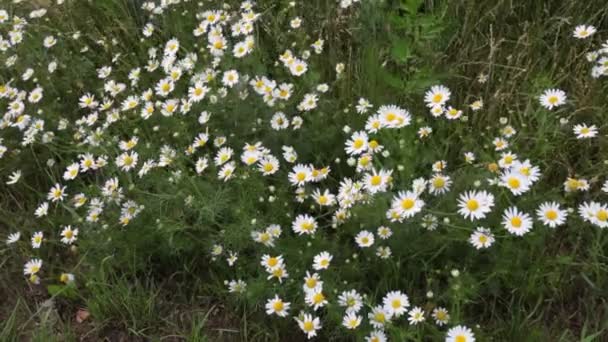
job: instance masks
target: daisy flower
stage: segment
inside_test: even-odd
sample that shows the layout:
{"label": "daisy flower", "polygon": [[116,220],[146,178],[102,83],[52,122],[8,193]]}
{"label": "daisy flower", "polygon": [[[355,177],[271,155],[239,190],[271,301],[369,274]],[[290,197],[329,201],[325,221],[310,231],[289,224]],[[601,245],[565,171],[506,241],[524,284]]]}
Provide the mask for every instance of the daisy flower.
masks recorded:
{"label": "daisy flower", "polygon": [[368,231],[364,230],[360,232],[359,232],[355,238],[355,241],[359,247],[364,248],[366,248],[372,246],[374,242],[374,234]]}
{"label": "daisy flower", "polygon": [[47,200],[48,199],[54,202],[58,201],[62,201],[66,197],[65,192],[66,186],[63,186],[57,183],[52,187],[47,196]]}
{"label": "daisy flower", "polygon": [[384,226],[380,226],[377,230],[377,234],[379,238],[385,240],[392,236],[392,230],[388,227]]}
{"label": "daisy flower", "polygon": [[42,266],[42,260],[38,259],[31,259],[25,264],[24,269],[24,275],[33,275],[39,272]]}
{"label": "daisy flower", "polygon": [[442,85],[436,85],[431,87],[425,94],[424,100],[428,107],[443,106],[450,98],[451,94],[450,90],[446,87]]}
{"label": "daisy flower", "polygon": [[346,142],[346,146],[345,150],[347,154],[352,155],[358,155],[366,151],[368,147],[368,135],[364,131],[354,132],[350,139]]}
{"label": "daisy flower", "polygon": [[386,324],[390,321],[392,317],[391,312],[382,306],[377,306],[373,308],[372,307],[372,311],[368,313],[368,318],[372,326],[377,329],[383,329]]}
{"label": "daisy flower", "polygon": [[354,290],[349,290],[351,291],[346,291],[342,292],[338,298],[338,304],[343,307],[346,307],[346,313],[355,313],[359,312],[363,305],[363,298],[358,292]]}
{"label": "daisy flower", "polygon": [[265,306],[267,315],[271,315],[274,314],[281,317],[285,317],[287,316],[290,305],[290,303],[286,302],[285,302],[277,295],[275,295],[275,297],[271,299],[268,300]]}
{"label": "daisy flower", "polygon": [[317,223],[315,219],[311,216],[306,214],[301,214],[296,217],[292,224],[292,228],[294,232],[300,235],[306,234],[311,235],[315,233],[317,228]]}
{"label": "daisy flower", "polygon": [[407,309],[410,305],[408,296],[400,291],[394,291],[387,293],[383,300],[383,304],[386,311],[390,313],[391,316],[398,317],[402,315],[407,312]]}
{"label": "daisy flower", "polygon": [[449,176],[445,176],[441,174],[435,174],[428,182],[429,188],[429,192],[434,195],[439,195],[449,191],[452,182]]}
{"label": "daisy flower", "polygon": [[417,325],[417,324],[422,322],[425,321],[424,311],[419,307],[415,307],[409,311],[408,316],[408,322],[413,325]]}
{"label": "daisy flower", "polygon": [[78,232],[78,228],[74,229],[69,225],[64,227],[60,234],[62,237],[61,241],[65,244],[71,244],[77,240]]}
{"label": "daisy flower", "polygon": [[328,269],[330,265],[331,260],[334,259],[332,255],[325,251],[316,255],[313,260],[313,267],[315,270],[319,270]]}
{"label": "daisy flower", "polygon": [[592,138],[596,136],[597,136],[598,132],[597,128],[595,125],[587,126],[587,125],[583,123],[584,124],[578,124],[574,126],[573,131],[576,135],[578,140],[579,139]]}
{"label": "daisy flower", "polygon": [[321,289],[314,291],[310,291],[306,293],[305,300],[306,304],[312,307],[315,311],[320,308],[326,305],[328,302],[326,298]]}
{"label": "daisy flower", "polygon": [[21,235],[21,233],[20,232],[17,232],[9,234],[6,240],[6,244],[9,245],[15,243],[20,239]]}
{"label": "daisy flower", "polygon": [[450,316],[448,312],[445,308],[441,307],[438,307],[433,310],[432,315],[435,321],[438,326],[442,326],[448,323],[450,319]]}
{"label": "daisy flower", "polygon": [[552,228],[562,225],[566,222],[566,220],[568,213],[566,210],[561,209],[558,203],[554,202],[543,202],[539,207],[536,212],[538,220],[540,220],[543,224]]}
{"label": "daisy flower", "polygon": [[424,201],[419,198],[417,193],[410,191],[405,192],[399,192],[396,197],[393,198],[391,208],[395,210],[399,215],[402,219],[412,217],[416,214],[421,211],[424,205]]}
{"label": "daisy flower", "polygon": [[566,98],[566,94],[564,91],[557,89],[549,89],[544,91],[544,92],[539,98],[540,104],[544,107],[550,110],[561,105],[565,104]]}
{"label": "daisy flower", "polygon": [[447,332],[445,342],[475,342],[475,338],[473,333],[471,329],[467,328],[468,327],[458,325],[449,329]]}
{"label": "daisy flower", "polygon": [[527,233],[532,229],[533,223],[532,219],[527,213],[521,212],[515,207],[511,207],[506,209],[502,217],[503,221],[502,222],[503,226],[512,234],[518,236],[522,236]]}
{"label": "daisy flower", "polygon": [[584,39],[589,37],[595,33],[597,29],[593,26],[589,25],[577,25],[573,31],[573,37],[580,39]]}
{"label": "daisy flower", "polygon": [[479,249],[488,248],[494,243],[495,239],[493,233],[488,228],[478,227],[471,235],[469,238],[469,243],[479,250]]}
{"label": "daisy flower", "polygon": [[487,214],[491,212],[491,209],[494,205],[494,197],[492,194],[485,191],[469,191],[460,195],[458,202],[459,209],[458,212],[465,218],[472,220],[485,218]]}
{"label": "daisy flower", "polygon": [[385,333],[381,330],[375,330],[371,332],[369,336],[365,337],[365,341],[368,342],[387,342],[388,340]]}
{"label": "daisy flower", "polygon": [[516,197],[526,192],[530,189],[530,183],[528,179],[524,176],[517,172],[505,172],[501,175],[499,185],[508,188]]}
{"label": "daisy flower", "polygon": [[317,335],[317,331],[321,329],[320,319],[309,314],[304,314],[300,317],[295,317],[296,322],[302,331],[306,334],[308,339],[309,339]]}
{"label": "daisy flower", "polygon": [[34,233],[31,239],[31,242],[32,248],[36,248],[34,249],[40,248],[41,244],[43,240],[43,232],[39,232],[41,231]]}
{"label": "daisy flower", "polygon": [[311,274],[307,270],[305,278],[304,276],[304,282],[303,289],[305,293],[314,292],[321,290],[323,286],[323,283],[318,273],[315,273]]}
{"label": "daisy flower", "polygon": [[362,318],[362,317],[357,315],[356,313],[351,312],[346,314],[343,318],[342,325],[347,328],[347,329],[352,330],[356,329],[361,324]]}

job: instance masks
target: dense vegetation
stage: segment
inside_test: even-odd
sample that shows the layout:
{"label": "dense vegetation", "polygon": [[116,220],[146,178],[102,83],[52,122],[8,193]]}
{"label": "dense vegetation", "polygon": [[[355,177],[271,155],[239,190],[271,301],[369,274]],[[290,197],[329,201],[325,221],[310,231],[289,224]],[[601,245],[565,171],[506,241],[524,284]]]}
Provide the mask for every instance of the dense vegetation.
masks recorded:
{"label": "dense vegetation", "polygon": [[604,1],[262,0],[253,1],[7,0],[0,4],[0,237],[7,241],[0,246],[0,341],[104,340],[273,341],[315,339],[321,341],[603,341],[608,335],[608,147],[608,5]]}

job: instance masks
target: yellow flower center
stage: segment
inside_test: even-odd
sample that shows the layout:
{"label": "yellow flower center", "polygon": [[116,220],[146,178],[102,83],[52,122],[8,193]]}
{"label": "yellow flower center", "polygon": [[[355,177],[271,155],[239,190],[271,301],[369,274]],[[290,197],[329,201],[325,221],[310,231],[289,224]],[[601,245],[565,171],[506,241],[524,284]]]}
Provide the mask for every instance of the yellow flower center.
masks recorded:
{"label": "yellow flower center", "polygon": [[353,147],[357,149],[359,149],[363,147],[364,145],[364,141],[361,139],[356,139],[353,143]]}
{"label": "yellow flower center", "polygon": [[512,226],[516,228],[520,228],[522,224],[522,221],[520,217],[516,216],[512,218],[511,219],[510,221]]}
{"label": "yellow flower center", "polygon": [[267,264],[271,267],[273,267],[277,265],[278,263],[278,259],[274,257],[272,257],[268,259]]}
{"label": "yellow flower center", "polygon": [[406,210],[408,210],[414,207],[415,203],[415,202],[413,199],[407,198],[401,202],[401,207]]}
{"label": "yellow flower center", "polygon": [[391,304],[393,308],[393,309],[397,309],[401,307],[401,301],[398,299],[394,299]]}
{"label": "yellow flower center", "polygon": [[322,303],[325,299],[324,295],[322,293],[318,293],[313,296],[313,303],[318,304]]}
{"label": "yellow flower center", "polygon": [[382,180],[381,176],[377,175],[373,175],[375,176],[372,176],[370,181],[371,185],[376,186],[380,185],[382,181]]}
{"label": "yellow flower center", "polygon": [[443,95],[439,93],[434,95],[432,100],[433,100],[434,103],[438,103],[442,101],[443,97]]}
{"label": "yellow flower center", "polygon": [[274,311],[275,311],[279,312],[283,310],[284,306],[283,302],[279,300],[274,303],[273,306]]}
{"label": "yellow flower center", "polygon": [[556,211],[551,209],[545,213],[545,217],[549,220],[553,221],[553,220],[557,219],[558,215]]}
{"label": "yellow flower center", "polygon": [[466,342],[466,337],[463,335],[458,335],[457,337],[456,335],[455,342]]}
{"label": "yellow flower center", "polygon": [[304,331],[309,332],[314,330],[314,325],[312,321],[305,321],[303,325],[303,327]]}
{"label": "yellow flower center", "polygon": [[519,180],[517,178],[513,177],[508,180],[508,184],[510,188],[514,189],[518,189],[520,186],[521,185]]}
{"label": "yellow flower center", "polygon": [[474,211],[478,209],[479,208],[479,204],[477,200],[473,199],[471,199],[467,201],[466,206],[470,211]]}
{"label": "yellow flower center", "polygon": [[598,220],[604,222],[608,220],[608,211],[601,209],[597,212],[596,216]]}
{"label": "yellow flower center", "polygon": [[432,183],[435,188],[443,188],[445,184],[445,180],[443,178],[439,177],[433,180],[433,183]]}
{"label": "yellow flower center", "polygon": [[550,96],[548,99],[548,101],[549,103],[554,105],[555,104],[558,102],[558,98],[555,96]]}

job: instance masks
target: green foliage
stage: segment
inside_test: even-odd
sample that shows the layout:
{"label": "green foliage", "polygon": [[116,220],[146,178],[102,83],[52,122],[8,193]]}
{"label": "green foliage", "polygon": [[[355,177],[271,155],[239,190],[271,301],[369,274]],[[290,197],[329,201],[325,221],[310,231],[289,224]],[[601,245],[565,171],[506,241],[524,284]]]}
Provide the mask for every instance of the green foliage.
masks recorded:
{"label": "green foliage", "polygon": [[[44,100],[27,114],[42,118],[55,135],[52,142],[21,146],[21,132],[14,128],[0,130],[1,142],[10,148],[0,162],[0,227],[8,232],[22,231],[21,241],[0,248],[2,274],[0,288],[10,295],[0,313],[0,341],[24,339],[24,328],[32,341],[75,340],[81,333],[72,332],[74,312],[84,306],[91,314],[89,335],[100,339],[118,330],[124,338],[150,340],[172,337],[193,341],[280,341],[302,336],[292,318],[282,319],[265,315],[265,302],[276,294],[292,303],[291,316],[310,308],[303,304],[302,279],[320,250],[333,254],[332,269],[321,273],[329,305],[317,313],[324,321],[319,340],[363,340],[371,330],[365,314],[363,327],[353,333],[342,327],[343,309],[336,304],[339,293],[349,287],[366,294],[365,313],[389,291],[400,289],[427,312],[427,322],[413,327],[402,318],[385,329],[391,341],[444,340],[446,327],[437,327],[428,313],[440,305],[449,309],[452,324],[472,327],[478,340],[541,341],[599,341],[608,332],[608,261],[606,232],[581,220],[575,210],[582,201],[607,201],[599,189],[606,178],[608,85],[604,78],[592,79],[585,53],[600,45],[608,27],[608,5],[598,1],[496,1],[364,0],[344,10],[334,1],[312,0],[290,5],[290,1],[259,0],[256,5],[255,50],[243,61],[228,54],[219,69],[298,83],[293,97],[270,108],[248,85],[239,85],[226,97],[193,105],[192,114],[164,117],[158,113],[144,121],[137,111],[126,111],[119,122],[108,126],[96,147],[79,139],[93,134],[91,128],[75,129],[76,121],[89,113],[77,107],[81,95],[105,91],[95,69],[112,64],[112,78],[125,81],[133,67],[145,67],[149,47],[161,48],[170,38],[179,37],[181,53],[198,50],[197,73],[211,64],[206,38],[192,36],[200,9],[195,1],[184,1],[151,18],[138,1],[68,1],[62,6],[52,6],[44,20],[31,20],[26,41],[10,53],[0,53],[2,65],[14,54],[19,57],[13,68],[0,68],[0,83],[31,89],[35,84],[44,88]],[[375,105],[396,104],[412,112],[413,126],[373,134],[391,155],[373,160],[374,168],[393,170],[393,190],[352,207],[347,223],[332,227],[332,211],[294,200],[294,188],[286,180],[292,166],[280,158],[284,144],[296,147],[299,162],[331,168],[330,176],[318,188],[336,190],[344,177],[357,178],[344,153],[345,127],[361,131],[367,117],[355,113],[354,105],[361,96]],[[467,241],[476,224],[457,214],[458,195],[497,176],[486,167],[501,157],[492,147],[493,138],[501,136],[501,117],[518,131],[509,142],[511,149],[541,168],[541,179],[526,196],[514,197],[505,188],[493,187],[497,209],[483,223],[494,231],[497,241],[489,250],[474,250]],[[373,231],[384,223],[395,192],[409,189],[416,178],[429,176],[432,163],[446,160],[453,185],[449,194],[426,197],[423,213],[401,223],[389,223],[394,235],[383,244],[393,251],[388,261],[376,257],[376,249],[356,249],[353,239],[363,229]],[[75,208],[69,200],[50,207],[48,217],[36,218],[32,214],[55,183],[67,184],[70,195],[82,192],[90,198],[103,197],[101,186],[115,176],[128,199],[144,207],[127,225],[120,224],[120,206],[108,201],[101,223],[88,222],[86,210]],[[539,202],[552,201],[573,209],[566,225],[552,230],[535,221],[533,232],[515,239],[501,227],[502,209],[514,205],[533,216]],[[145,178],[119,169],[113,160],[121,153],[118,142],[138,136],[139,166],[148,159],[157,159],[164,144],[177,149],[170,167],[153,169]],[[450,87],[454,105],[465,111],[466,120],[433,119],[422,101],[426,90],[437,83]],[[281,160],[280,171],[268,177],[239,161],[242,146],[259,141]],[[276,59],[288,48],[299,55],[318,38],[326,40],[322,54],[311,53],[308,72],[296,79]],[[218,166],[213,165],[213,138],[221,136],[234,151],[239,176],[226,182],[217,180]],[[86,174],[68,183],[61,178],[66,167],[86,152],[110,157],[104,170]],[[290,276],[281,283],[269,279],[260,262],[263,255],[284,256]],[[538,95],[550,87],[568,90],[568,104],[550,112],[538,106]],[[305,212],[317,217],[320,232],[311,237],[298,237],[290,230],[294,217]],[[276,111],[302,116],[306,124],[299,130],[272,131],[268,122]],[[318,108],[308,113],[294,109],[305,94],[313,91],[322,82],[331,90],[320,96]],[[20,272],[30,258],[44,259],[41,285],[27,284]],[[284,229],[274,248],[252,241],[252,231],[261,231],[273,223]],[[601,133],[593,140],[576,140],[571,125],[584,122],[596,124]],[[569,176],[589,179],[593,191],[564,194],[563,183]],[[58,233],[68,223],[81,229],[77,247],[65,248]],[[575,24],[592,23],[600,30],[588,40],[574,40],[570,35]],[[190,156],[183,151],[201,131],[212,135],[208,143]],[[33,3],[0,5],[24,18],[37,4]],[[136,94],[155,86],[157,75],[143,71]],[[244,294],[227,293],[228,280],[245,279],[248,288]],[[32,250],[28,240],[35,231],[45,231],[44,247]],[[422,217],[429,213],[439,218],[437,231],[422,228]],[[210,156],[210,167],[200,175],[193,170],[199,156]],[[202,2],[202,8],[239,7],[238,1]],[[41,41],[50,34],[60,39],[51,51],[42,47]],[[150,20],[158,27],[150,38],[144,39],[141,29]],[[60,311],[39,309],[39,304],[52,297]],[[477,99],[484,99],[484,109],[475,113],[465,107]],[[12,171],[22,170],[21,180],[12,186],[5,183]],[[75,274],[76,283],[62,284],[57,277],[64,272]],[[428,139],[419,139],[417,129],[428,125],[434,130]],[[20,79],[29,67],[36,69],[34,84]],[[204,110],[213,114],[208,124],[200,125],[197,115]],[[468,165],[462,157],[466,151],[475,151],[478,161]],[[232,268],[225,263],[230,251],[238,252],[238,260]],[[188,83],[180,82],[174,92],[182,96],[188,93]],[[51,58],[60,64],[54,74],[45,71]],[[304,20],[300,29],[288,28],[296,15]],[[68,130],[56,129],[61,118],[71,123]],[[221,87],[221,74],[209,84],[215,89]],[[218,257],[210,254],[218,243],[224,250]],[[5,38],[10,25],[0,23],[0,33]],[[336,64],[344,62],[344,71],[337,77]],[[240,97],[243,90],[250,92],[244,101]],[[317,186],[306,185],[308,194]],[[0,99],[3,110],[9,102]]]}

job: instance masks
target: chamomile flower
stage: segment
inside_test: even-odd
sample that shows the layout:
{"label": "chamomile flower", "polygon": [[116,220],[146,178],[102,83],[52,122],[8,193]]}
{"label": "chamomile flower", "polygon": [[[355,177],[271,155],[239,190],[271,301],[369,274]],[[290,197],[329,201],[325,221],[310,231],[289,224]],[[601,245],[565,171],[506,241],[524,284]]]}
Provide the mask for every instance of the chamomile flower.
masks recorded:
{"label": "chamomile flower", "polygon": [[341,306],[346,308],[346,313],[358,313],[363,305],[363,298],[358,292],[354,290],[345,291],[340,294],[338,298],[338,304]]}
{"label": "chamomile flower", "polygon": [[365,341],[368,342],[387,342],[388,340],[385,333],[381,330],[374,330],[369,335],[365,337]]}
{"label": "chamomile flower", "polygon": [[300,328],[306,335],[308,340],[317,335],[317,331],[321,329],[322,327],[319,317],[314,317],[309,314],[304,314],[299,317],[294,317],[297,323]]}
{"label": "chamomile flower", "polygon": [[306,292],[305,301],[307,305],[312,307],[315,311],[320,308],[325,306],[328,302],[326,297],[320,288],[318,290]]}
{"label": "chamomile flower", "polygon": [[458,325],[449,329],[447,332],[445,342],[475,342],[475,338],[473,333],[471,329],[467,328],[468,327]]}
{"label": "chamomile flower", "polygon": [[364,187],[369,193],[373,194],[379,192],[385,192],[392,179],[392,171],[380,170],[378,173],[376,170],[372,170],[372,173],[366,173],[363,179],[363,183]]}
{"label": "chamomile flower", "polygon": [[566,210],[561,209],[558,203],[554,202],[543,202],[539,207],[536,212],[538,220],[540,220],[543,224],[552,228],[562,225],[566,222],[566,220],[568,213]]}
{"label": "chamomile flower", "polygon": [[43,232],[39,231],[40,232],[36,232],[32,235],[31,242],[32,248],[36,249],[40,248],[41,245],[43,241]]}
{"label": "chamomile flower", "polygon": [[442,85],[431,86],[431,89],[426,92],[424,100],[428,107],[443,106],[450,98],[451,94],[450,90],[446,87]]}
{"label": "chamomile flower", "polygon": [[372,307],[372,311],[367,315],[371,325],[375,328],[379,329],[383,329],[387,323],[389,323],[392,317],[392,311],[388,311],[386,307],[380,306]]}
{"label": "chamomile flower", "polygon": [[490,213],[494,204],[494,197],[492,194],[485,191],[468,191],[459,196],[458,204],[459,208],[458,212],[465,218],[469,218],[471,221],[479,219],[485,218],[488,213]]}
{"label": "chamomile flower", "polygon": [[516,196],[520,195],[526,192],[530,189],[530,184],[529,179],[517,172],[507,171],[502,174],[500,178],[500,185],[507,188]]}
{"label": "chamomile flower", "polygon": [[405,192],[399,192],[396,197],[394,197],[392,201],[391,208],[396,211],[401,218],[410,218],[422,210],[422,208],[424,205],[424,201],[420,199],[417,193],[410,191]]}
{"label": "chamomile flower", "polygon": [[308,182],[312,180],[312,167],[301,164],[298,164],[293,167],[292,172],[289,173],[288,177],[291,184],[295,186],[301,186]]}
{"label": "chamomile flower", "polygon": [[233,178],[236,167],[234,162],[229,162],[225,164],[224,164],[220,170],[218,172],[218,179],[222,180],[225,182]]}
{"label": "chamomile flower", "polygon": [[317,228],[317,223],[315,219],[307,214],[298,215],[292,223],[292,227],[293,231],[299,235],[308,234],[306,235],[311,235],[315,233]]}
{"label": "chamomile flower", "polygon": [[580,205],[578,209],[579,214],[583,220],[597,226],[601,228],[608,228],[608,205],[592,201],[590,202],[585,202]]}
{"label": "chamomile flower", "polygon": [[61,242],[62,242],[69,245],[76,241],[77,240],[78,232],[79,232],[77,228],[73,229],[70,225],[64,227],[60,234],[62,237]]}
{"label": "chamomile flower", "polygon": [[312,193],[312,197],[315,202],[320,206],[330,206],[334,205],[336,201],[335,199],[335,195],[331,194],[327,189],[323,192],[322,192],[318,189],[314,189],[316,190]]}
{"label": "chamomile flower", "polygon": [[362,248],[366,248],[372,246],[374,242],[374,234],[368,231],[364,230],[360,232],[359,232],[355,238],[355,241],[358,246]]}
{"label": "chamomile flower", "polygon": [[360,315],[359,317],[356,313],[351,312],[346,314],[343,318],[342,325],[348,329],[351,330],[358,328],[361,323],[362,319]]}
{"label": "chamomile flower", "polygon": [[380,226],[377,230],[377,234],[380,239],[385,240],[391,237],[392,235],[392,230],[388,227],[384,226]]}
{"label": "chamomile flower", "polygon": [[17,170],[17,171],[12,172],[10,176],[9,175],[9,180],[5,183],[8,185],[12,185],[17,183],[20,179],[22,174],[21,170]]}
{"label": "chamomile flower", "polygon": [[368,147],[368,134],[362,131],[354,133],[351,137],[346,143],[346,147],[345,149],[347,154],[354,155],[358,155],[366,151]]}
{"label": "chamomile flower", "polygon": [[433,310],[432,315],[433,318],[438,326],[442,326],[448,323],[450,319],[450,316],[448,312],[445,308],[441,307],[438,307]]}
{"label": "chamomile flower", "polygon": [[595,33],[597,29],[593,26],[589,25],[577,25],[573,31],[573,37],[580,39],[584,39],[589,37]]}
{"label": "chamomile flower", "polygon": [[425,321],[425,314],[423,309],[419,307],[414,307],[409,311],[408,316],[408,322],[413,325],[416,325]]}
{"label": "chamomile flower", "polygon": [[63,186],[57,183],[52,187],[47,196],[47,199],[52,201],[53,202],[59,201],[63,201],[66,195],[65,192],[66,186]]}
{"label": "chamomile flower", "polygon": [[333,258],[333,256],[327,252],[325,251],[316,255],[313,260],[313,268],[316,270],[321,270],[328,269]]}
{"label": "chamomile flower", "polygon": [[557,89],[549,89],[544,91],[544,92],[539,98],[540,104],[544,107],[551,110],[566,103],[566,94],[564,91]]}
{"label": "chamomile flower", "polygon": [[574,126],[573,130],[577,137],[577,139],[583,139],[596,137],[598,133],[597,127],[594,125],[588,126],[584,123],[582,124],[578,124]]}
{"label": "chamomile flower", "polygon": [[16,243],[16,242],[20,240],[21,234],[20,232],[17,232],[9,234],[6,240],[6,244],[8,245]]}
{"label": "chamomile flower", "polygon": [[43,262],[39,259],[30,259],[24,266],[24,275],[34,275],[38,273],[42,267]]}
{"label": "chamomile flower", "polygon": [[383,300],[384,307],[386,311],[390,313],[391,316],[395,317],[399,317],[408,311],[406,310],[410,305],[408,296],[400,291],[394,291],[387,293]]}
{"label": "chamomile flower", "polygon": [[280,317],[287,317],[290,306],[290,302],[285,302],[277,295],[273,298],[268,300],[265,306],[267,315],[271,315],[274,314]]}
{"label": "chamomile flower", "polygon": [[479,227],[471,234],[468,241],[472,245],[477,249],[484,249],[489,247],[495,242],[495,238],[493,234],[489,229],[483,227]]}
{"label": "chamomile flower", "polygon": [[434,195],[438,195],[448,192],[452,183],[452,182],[449,176],[445,176],[441,174],[435,174],[428,182],[429,192]]}
{"label": "chamomile flower", "polygon": [[527,214],[518,210],[516,207],[511,207],[506,209],[502,217],[502,223],[505,228],[508,232],[517,236],[522,236],[529,232],[532,228],[533,224],[532,218]]}

